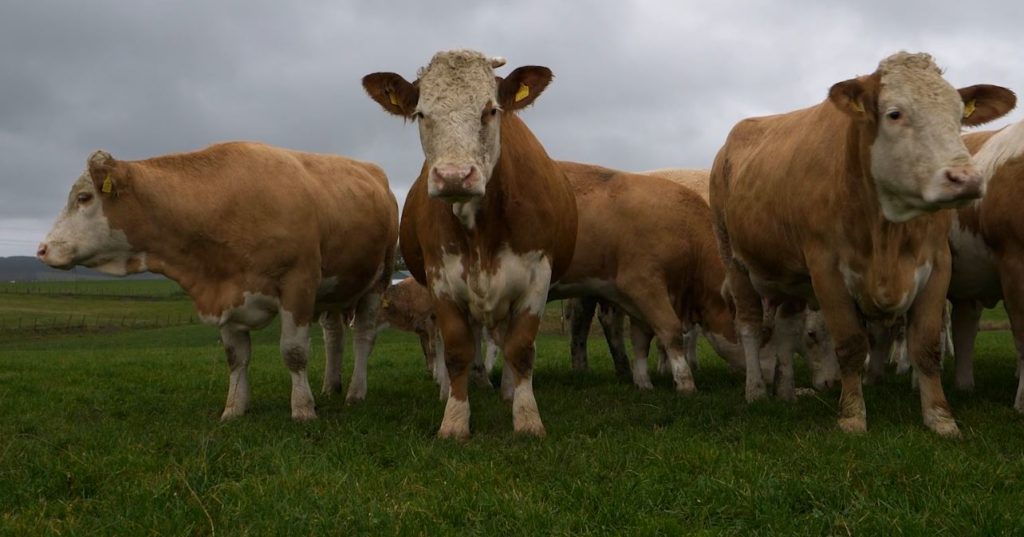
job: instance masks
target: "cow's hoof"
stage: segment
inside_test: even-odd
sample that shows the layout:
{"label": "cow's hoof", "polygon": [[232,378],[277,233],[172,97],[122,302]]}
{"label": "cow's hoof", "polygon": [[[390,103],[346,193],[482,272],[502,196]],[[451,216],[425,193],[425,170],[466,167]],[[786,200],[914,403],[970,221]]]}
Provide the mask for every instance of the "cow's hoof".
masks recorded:
{"label": "cow's hoof", "polygon": [[687,379],[677,383],[676,388],[676,392],[683,394],[694,394],[697,390],[693,379]]}
{"label": "cow's hoof", "polygon": [[468,440],[470,437],[470,431],[468,425],[458,424],[451,422],[443,422],[438,431],[437,436],[442,439],[450,439],[462,441]]}
{"label": "cow's hoof", "polygon": [[342,385],[340,382],[336,384],[325,384],[322,386],[321,395],[330,396],[334,394],[341,393],[342,389]]}
{"label": "cow's hoof", "polygon": [[232,420],[242,416],[245,412],[244,410],[236,407],[226,407],[223,412],[220,419],[223,422]]}
{"label": "cow's hoof", "polygon": [[530,436],[538,438],[544,438],[546,435],[546,431],[539,417],[531,420],[517,420],[514,424],[514,431],[516,435]]}
{"label": "cow's hoof", "polygon": [[926,426],[941,436],[948,438],[959,438],[961,435],[960,431],[949,411],[940,408],[925,413],[924,420]]}
{"label": "cow's hoof", "polygon": [[854,416],[852,417],[842,417],[838,419],[838,424],[841,430],[846,433],[857,434],[862,434],[867,432],[866,418],[862,416]]}
{"label": "cow's hoof", "polygon": [[745,395],[747,403],[752,403],[756,401],[767,399],[767,390],[764,384],[758,384],[756,385],[747,385]]}
{"label": "cow's hoof", "polygon": [[778,386],[776,392],[776,397],[781,400],[788,402],[792,402],[796,401],[796,390],[793,386],[785,387]]}
{"label": "cow's hoof", "polygon": [[292,419],[296,422],[300,423],[313,421],[317,418],[316,411],[312,408],[303,408],[299,409],[293,409],[292,414]]}
{"label": "cow's hoof", "polygon": [[350,388],[346,396],[346,404],[355,404],[361,402],[365,400],[367,391],[365,386],[357,388],[355,387]]}
{"label": "cow's hoof", "polygon": [[634,378],[634,383],[638,389],[643,390],[653,390],[654,388],[652,383],[649,378],[639,378],[641,379]]}

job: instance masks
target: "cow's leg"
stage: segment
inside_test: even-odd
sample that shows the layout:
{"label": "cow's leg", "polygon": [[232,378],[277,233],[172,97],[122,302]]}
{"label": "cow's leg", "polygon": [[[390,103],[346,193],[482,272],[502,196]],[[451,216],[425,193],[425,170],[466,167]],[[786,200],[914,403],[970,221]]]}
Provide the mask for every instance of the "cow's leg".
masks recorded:
{"label": "cow's leg", "polygon": [[514,432],[541,437],[545,436],[545,431],[534,395],[532,382],[535,353],[535,341],[540,321],[539,314],[528,309],[517,314],[510,322],[504,338],[504,347],[505,367],[511,368],[514,384],[512,407]]}
{"label": "cow's leg", "polygon": [[641,390],[653,390],[653,385],[649,377],[648,371],[647,360],[650,349],[650,342],[653,337],[653,333],[649,327],[644,323],[635,318],[630,318],[631,341],[633,346],[634,354],[632,369],[632,375],[634,384]]}
{"label": "cow's leg", "polygon": [[687,363],[690,367],[692,372],[697,373],[699,366],[699,360],[697,350],[698,339],[700,331],[698,326],[694,325],[688,330],[684,331],[683,335],[684,355]]}
{"label": "cow's leg", "polygon": [[973,391],[975,384],[973,372],[973,350],[983,309],[981,303],[975,300],[952,300],[951,324],[950,329],[952,333],[955,368],[955,386],[958,390]]}
{"label": "cow's leg", "polygon": [[692,372],[685,357],[683,333],[695,327],[684,325],[674,310],[665,287],[657,285],[648,277],[634,279],[619,278],[619,288],[638,308],[646,323],[654,332],[659,341],[666,349],[670,362],[673,377],[677,391],[688,393],[696,391]]}
{"label": "cow's leg", "polygon": [[671,371],[670,362],[667,351],[664,345],[661,341],[656,339],[655,342],[655,346],[658,356],[658,360],[657,371],[660,373],[667,373]]}
{"label": "cow's leg", "polygon": [[351,404],[365,400],[367,392],[367,374],[368,360],[374,346],[377,333],[375,327],[382,294],[376,290],[372,290],[364,295],[358,302],[356,306],[353,328],[355,357],[352,375],[346,397],[346,403]]}
{"label": "cow's leg", "polygon": [[788,401],[795,401],[796,397],[793,357],[795,352],[798,340],[802,337],[805,324],[804,313],[806,309],[806,303],[801,300],[785,300],[778,308],[773,332],[771,349],[775,353],[777,366],[775,386],[775,393],[778,398]]}
{"label": "cow's leg", "polygon": [[828,331],[832,335],[840,371],[842,389],[840,399],[840,412],[838,424],[843,431],[854,433],[867,431],[866,408],[863,396],[861,374],[868,349],[868,340],[860,325],[857,309],[839,272],[834,269],[833,260],[828,257],[807,259],[815,296],[818,298]]}
{"label": "cow's leg", "polygon": [[893,333],[893,328],[877,322],[870,322],[868,326],[870,349],[867,360],[867,373],[865,377],[865,383],[870,385],[881,383],[884,374],[884,370],[894,346]]}
{"label": "cow's leg", "polygon": [[597,304],[597,299],[593,297],[582,297],[565,300],[566,315],[570,328],[570,342],[572,369],[578,371],[586,371],[588,367],[587,344],[590,328]]}
{"label": "cow's leg", "polygon": [[487,373],[484,354],[484,347],[488,339],[484,335],[486,330],[478,324],[473,324],[474,348],[474,359],[471,371],[471,379],[478,387],[493,388]]}
{"label": "cow's leg", "polygon": [[427,372],[432,372],[433,370],[435,354],[433,338],[431,334],[432,329],[424,329],[417,332],[424,358]]}
{"label": "cow's leg", "polygon": [[764,321],[764,310],[761,297],[753,287],[746,272],[733,261],[727,268],[726,275],[727,284],[736,306],[736,329],[743,349],[746,367],[745,379],[745,396],[747,401],[751,402],[767,397],[767,390],[761,367],[762,326]]}
{"label": "cow's leg", "polygon": [[487,375],[490,375],[497,361],[498,350],[499,350],[491,330],[487,329],[484,333],[485,356],[484,361],[485,370]]}
{"label": "cow's leg", "polygon": [[340,392],[342,387],[341,377],[343,364],[345,325],[345,315],[339,311],[326,311],[321,314],[319,321],[323,335],[326,357],[325,370],[322,389],[322,394],[327,395]]}
{"label": "cow's leg", "polygon": [[1024,253],[1016,248],[1010,248],[1009,251],[1000,252],[998,262],[1001,284],[1003,292],[1003,301],[1010,323],[1018,358],[1017,368],[1018,386],[1014,401],[1014,408],[1019,412],[1024,413]]}
{"label": "cow's leg", "polygon": [[297,421],[304,421],[316,419],[315,402],[308,382],[307,369],[310,342],[309,333],[309,324],[310,314],[294,314],[283,306],[280,311],[281,323],[280,351],[284,362],[292,377],[291,406],[293,419]]}
{"label": "cow's leg", "polygon": [[629,361],[624,339],[624,314],[621,308],[607,301],[601,300],[598,304],[598,319],[602,327],[613,362],[617,376],[627,379],[630,375]]}
{"label": "cow's leg", "polygon": [[908,321],[906,334],[908,352],[918,378],[924,424],[942,436],[959,436],[960,432],[954,420],[951,408],[946,399],[941,383],[941,333],[943,326],[943,313],[951,270],[950,254],[948,250],[939,253],[930,277],[908,312]]}
{"label": "cow's leg", "polygon": [[248,330],[236,329],[223,326],[220,331],[230,373],[228,394],[224,410],[221,417],[222,420],[228,420],[242,415],[246,412],[250,399],[250,391],[248,379],[248,366],[251,354],[250,334]]}
{"label": "cow's leg", "polygon": [[434,363],[433,374],[434,378],[438,385],[439,393],[439,400],[444,401],[447,399],[450,392],[450,387],[449,378],[445,362],[446,356],[444,340],[438,328],[434,338],[436,355]]}
{"label": "cow's leg", "polygon": [[470,406],[468,398],[468,385],[470,370],[475,356],[474,347],[475,338],[469,320],[453,301],[441,298],[434,301],[435,311],[444,346],[444,366],[447,372],[449,391],[443,420],[438,432],[439,437],[444,438],[467,439],[470,435]]}

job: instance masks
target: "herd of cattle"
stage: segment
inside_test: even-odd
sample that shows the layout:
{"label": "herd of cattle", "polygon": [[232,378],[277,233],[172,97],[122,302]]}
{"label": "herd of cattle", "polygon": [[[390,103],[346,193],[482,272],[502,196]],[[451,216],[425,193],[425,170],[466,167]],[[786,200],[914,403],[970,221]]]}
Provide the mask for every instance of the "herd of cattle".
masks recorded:
{"label": "herd of cattle", "polygon": [[[418,125],[425,160],[400,215],[384,172],[373,163],[240,142],[219,144],[194,152],[127,162],[97,150],[72,188],[65,208],[38,249],[38,258],[53,267],[87,266],[115,274],[155,271],[181,284],[205,321],[219,327],[231,374],[223,419],[243,415],[249,403],[250,332],[281,316],[280,354],[292,377],[291,416],[300,421],[317,416],[307,374],[311,323],[320,321],[327,357],[322,393],[339,392],[345,326],[354,329],[355,367],[347,392],[348,402],[365,398],[367,361],[382,321],[420,334],[428,369],[434,371],[447,403],[438,436],[460,438],[470,435],[468,384],[474,377],[484,382],[497,347],[504,359],[501,395],[512,402],[514,431],[539,436],[546,434],[532,389],[535,340],[546,301],[572,297],[572,365],[586,368],[585,334],[598,305],[618,372],[651,389],[645,357],[654,338],[679,392],[694,392],[698,333],[746,382],[746,399],[795,398],[794,354],[808,358],[817,389],[841,384],[839,427],[849,432],[867,429],[861,377],[867,355],[876,374],[895,340],[902,340],[918,381],[924,424],[943,436],[960,434],[939,378],[948,298],[958,389],[973,389],[971,354],[981,310],[1003,300],[1013,329],[1019,364],[1024,363],[1024,222],[1014,205],[1024,196],[1024,124],[962,135],[962,129],[1001,117],[1017,104],[1013,91],[989,84],[953,89],[929,55],[900,52],[882,60],[873,73],[833,84],[822,103],[789,113],[746,119],[735,125],[708,170],[661,170],[633,173],[553,160],[515,112],[534,103],[553,78],[547,67],[521,66],[502,78],[494,72],[505,60],[463,50],[437,53],[412,82],[395,73],[372,73],[361,80],[368,95],[386,111]],[[414,278],[388,288],[398,247]],[[623,316],[628,316],[634,359],[629,367],[623,340]],[[1024,378],[1021,374],[1014,407],[1024,413]]]}

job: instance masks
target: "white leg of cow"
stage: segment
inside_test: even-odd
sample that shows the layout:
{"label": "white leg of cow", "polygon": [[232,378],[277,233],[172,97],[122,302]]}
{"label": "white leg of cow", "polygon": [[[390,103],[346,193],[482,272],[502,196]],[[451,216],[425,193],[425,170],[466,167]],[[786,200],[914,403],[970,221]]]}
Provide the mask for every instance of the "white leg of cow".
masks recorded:
{"label": "white leg of cow", "polygon": [[292,314],[286,310],[281,309],[281,328],[280,349],[284,362],[292,377],[292,387],[291,398],[292,418],[297,421],[306,421],[316,418],[315,403],[308,379],[307,370],[310,340],[309,333],[309,324],[297,325]]}
{"label": "white leg of cow", "polygon": [[748,402],[759,400],[767,397],[767,390],[762,373],[760,351],[762,337],[760,328],[756,328],[749,325],[742,324],[738,327],[745,358],[746,366],[745,397]]}
{"label": "white leg of cow", "polygon": [[506,402],[512,402],[514,397],[515,383],[514,375],[511,367],[507,362],[503,366],[500,390],[502,400]]}
{"label": "white leg of cow", "polygon": [[804,313],[806,309],[803,303],[787,304],[779,307],[772,336],[772,344],[768,346],[773,350],[777,358],[775,390],[776,396],[780,399],[788,401],[795,401],[796,397],[795,380],[793,358],[799,338],[803,335],[805,323]]}
{"label": "white leg of cow", "polygon": [[973,372],[973,349],[978,330],[978,326],[983,308],[979,302],[972,300],[958,300],[953,302],[951,317],[951,329],[953,341],[953,350],[955,366],[955,386],[958,390],[973,391],[975,384]]}
{"label": "white leg of cow", "polygon": [[227,399],[221,419],[228,420],[242,415],[246,412],[250,399],[250,391],[247,372],[251,352],[250,333],[246,330],[238,330],[226,327],[221,327],[221,337],[225,352],[230,373]]}
{"label": "white leg of cow", "polygon": [[321,314],[319,321],[322,329],[326,354],[325,370],[322,389],[322,394],[327,395],[340,392],[342,388],[342,382],[341,377],[343,364],[345,325],[343,312],[329,311]]}
{"label": "white leg of cow", "polygon": [[359,301],[356,308],[354,322],[354,343],[355,357],[352,375],[346,397],[346,403],[351,404],[365,400],[367,392],[367,374],[368,360],[374,346],[377,332],[375,328],[377,315],[381,299],[381,292],[370,292],[363,296]]}
{"label": "white leg of cow", "polygon": [[484,330],[484,339],[486,350],[484,364],[485,370],[488,375],[493,371],[497,360],[498,351],[498,347],[494,340],[494,339],[489,330]]}
{"label": "white leg of cow", "polygon": [[653,335],[648,327],[643,323],[635,318],[631,318],[630,326],[631,332],[631,339],[634,351],[634,358],[632,367],[634,384],[641,390],[652,390],[653,388],[648,372],[647,359],[650,348],[650,342]]}
{"label": "white leg of cow", "polygon": [[691,329],[686,331],[683,336],[684,348],[684,353],[688,365],[694,374],[699,370],[699,359],[697,351],[698,339],[700,332],[699,326],[695,325]]}

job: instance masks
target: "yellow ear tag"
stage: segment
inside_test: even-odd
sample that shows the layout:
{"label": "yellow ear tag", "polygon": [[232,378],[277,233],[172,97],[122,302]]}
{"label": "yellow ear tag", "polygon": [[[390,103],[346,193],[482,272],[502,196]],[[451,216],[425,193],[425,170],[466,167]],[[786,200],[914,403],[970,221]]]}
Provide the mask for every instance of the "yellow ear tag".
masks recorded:
{"label": "yellow ear tag", "polygon": [[101,188],[102,193],[111,193],[113,185],[109,173],[105,178]]}
{"label": "yellow ear tag", "polygon": [[395,106],[399,106],[399,104],[395,94],[389,91],[387,93],[389,97],[390,103]]}
{"label": "yellow ear tag", "polygon": [[976,108],[976,100],[972,99],[964,105],[963,116],[964,119],[968,118],[972,115]]}
{"label": "yellow ear tag", "polygon": [[856,100],[852,100],[851,103],[851,108],[858,113],[864,113],[865,111],[862,104],[858,101]]}
{"label": "yellow ear tag", "polygon": [[528,86],[521,83],[519,88],[515,95],[514,101],[517,102],[522,101],[530,95],[530,91]]}

